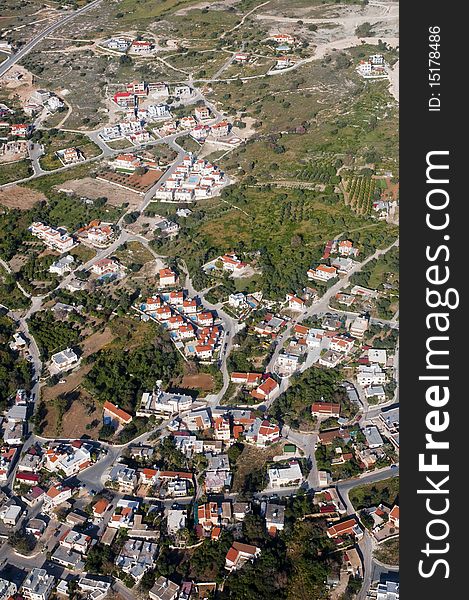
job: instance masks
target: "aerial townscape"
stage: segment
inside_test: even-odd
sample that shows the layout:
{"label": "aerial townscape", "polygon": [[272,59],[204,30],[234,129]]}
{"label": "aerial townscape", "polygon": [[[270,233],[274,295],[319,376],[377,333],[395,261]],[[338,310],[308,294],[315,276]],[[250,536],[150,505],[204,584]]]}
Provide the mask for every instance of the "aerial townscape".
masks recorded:
{"label": "aerial townscape", "polygon": [[252,600],[399,600],[399,320],[398,3],[388,0],[56,0],[4,0],[0,32],[0,599]]}

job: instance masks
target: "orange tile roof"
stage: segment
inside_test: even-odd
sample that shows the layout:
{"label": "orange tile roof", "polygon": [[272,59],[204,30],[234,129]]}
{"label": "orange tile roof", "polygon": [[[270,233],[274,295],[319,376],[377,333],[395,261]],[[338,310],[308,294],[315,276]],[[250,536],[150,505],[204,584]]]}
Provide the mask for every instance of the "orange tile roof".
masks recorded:
{"label": "orange tile roof", "polygon": [[117,418],[125,423],[130,423],[132,420],[132,416],[115,405],[107,401],[104,404],[103,409],[108,412],[116,416]]}
{"label": "orange tile roof", "polygon": [[109,501],[104,498],[101,498],[94,506],[92,511],[96,514],[103,514],[109,505]]}

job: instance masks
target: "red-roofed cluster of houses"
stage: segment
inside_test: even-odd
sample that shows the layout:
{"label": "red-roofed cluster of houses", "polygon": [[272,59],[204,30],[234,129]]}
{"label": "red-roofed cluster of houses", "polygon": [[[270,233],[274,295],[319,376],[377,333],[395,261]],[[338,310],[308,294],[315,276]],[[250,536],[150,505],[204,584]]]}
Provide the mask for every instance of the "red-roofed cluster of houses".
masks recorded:
{"label": "red-roofed cluster of houses", "polygon": [[259,373],[247,373],[233,372],[231,375],[231,383],[240,384],[246,387],[255,387],[255,389],[251,390],[250,395],[254,398],[261,401],[267,401],[273,399],[279,391],[279,385],[272,377],[263,375]]}
{"label": "red-roofed cluster of houses", "polygon": [[[139,310],[147,318],[151,318],[160,323],[170,332],[170,336],[178,349],[184,348],[185,355],[195,357],[201,360],[212,360],[222,332],[222,326],[215,323],[215,318],[212,312],[206,310],[197,298],[190,298],[185,290],[174,290],[172,291],[162,291],[155,295],[147,298],[145,302],[140,305]],[[174,285],[177,280],[176,274],[169,269],[161,269],[160,274],[160,287],[169,287]]]}

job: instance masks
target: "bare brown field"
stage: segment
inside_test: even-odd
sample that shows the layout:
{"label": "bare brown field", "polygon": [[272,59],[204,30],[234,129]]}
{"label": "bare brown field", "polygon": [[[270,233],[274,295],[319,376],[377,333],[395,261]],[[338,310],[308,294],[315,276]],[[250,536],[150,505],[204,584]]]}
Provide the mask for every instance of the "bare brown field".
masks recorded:
{"label": "bare brown field", "polygon": [[212,391],[214,382],[212,375],[204,373],[200,373],[196,375],[185,375],[182,380],[181,385],[182,388],[193,389],[197,389],[205,391]]}
{"label": "bare brown field", "polygon": [[0,191],[0,204],[8,208],[16,208],[22,210],[29,210],[38,202],[46,199],[46,197],[40,192],[27,188],[15,185]]}
{"label": "bare brown field", "polygon": [[127,189],[123,189],[106,182],[89,177],[82,178],[84,179],[66,181],[58,187],[62,189],[70,189],[80,196],[85,196],[92,199],[96,199],[102,197],[106,197],[110,205],[115,206],[119,206],[126,202],[129,203],[129,209],[137,208],[141,201],[141,196],[137,193]]}
{"label": "bare brown field", "polygon": [[[102,424],[102,408],[94,404],[93,399],[84,391],[80,389],[80,396],[73,401],[69,410],[64,414],[60,431],[57,431],[56,425],[58,418],[57,411],[52,403],[47,403],[47,414],[46,419],[47,423],[43,435],[46,437],[54,437],[58,435],[65,438],[79,438],[85,435],[96,440]],[[87,430],[86,426],[94,422],[98,423],[93,427]]]}
{"label": "bare brown field", "polygon": [[41,396],[47,404],[48,403],[60,395],[71,392],[79,387],[84,377],[91,369],[91,365],[86,365],[68,375],[64,374],[63,379],[66,383],[56,385],[49,387],[42,387]]}
{"label": "bare brown field", "polygon": [[109,328],[107,328],[103,331],[94,333],[87,338],[84,342],[83,347],[83,357],[86,357],[100,350],[113,341],[114,336]]}
{"label": "bare brown field", "polygon": [[246,477],[252,473],[259,471],[261,471],[265,464],[273,459],[273,457],[282,453],[284,442],[280,442],[270,447],[264,449],[260,449],[249,445],[245,445],[243,450],[236,463],[236,470],[233,483],[233,492],[238,492],[242,490]]}

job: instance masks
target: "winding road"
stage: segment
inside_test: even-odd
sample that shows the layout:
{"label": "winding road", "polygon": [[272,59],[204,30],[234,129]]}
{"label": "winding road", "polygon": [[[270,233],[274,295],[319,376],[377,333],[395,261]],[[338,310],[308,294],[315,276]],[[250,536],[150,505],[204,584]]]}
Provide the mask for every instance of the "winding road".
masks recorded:
{"label": "winding road", "polygon": [[55,31],[78,16],[90,10],[100,4],[103,0],[95,0],[87,5],[68,14],[49,26],[30,41],[25,44],[19,51],[12,55],[0,65],[0,77],[4,74],[14,65],[31,52],[42,40]]}

